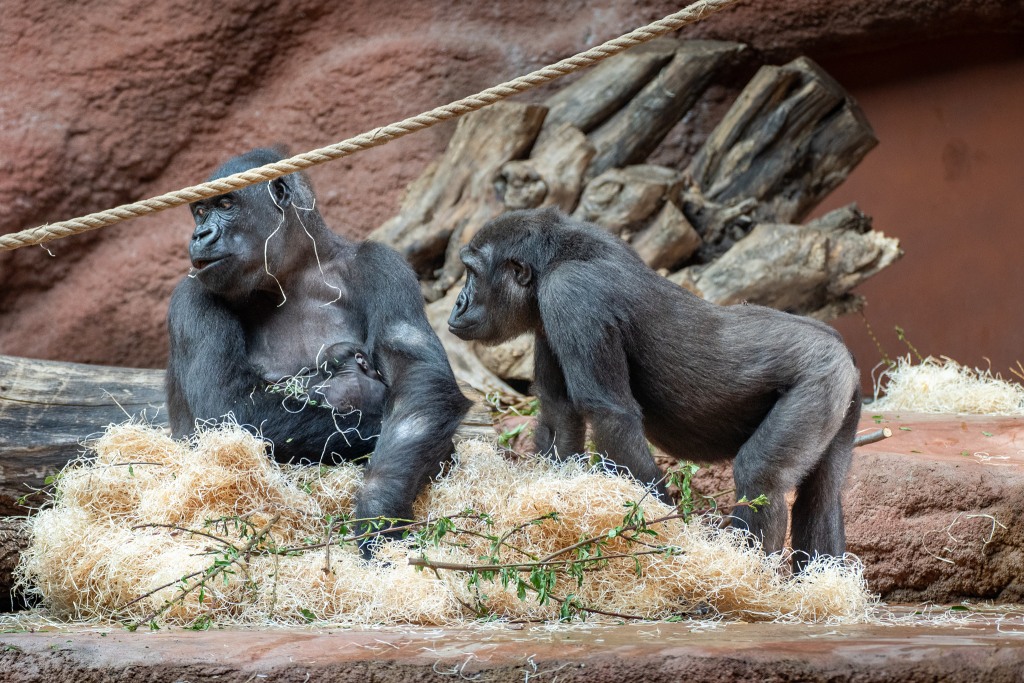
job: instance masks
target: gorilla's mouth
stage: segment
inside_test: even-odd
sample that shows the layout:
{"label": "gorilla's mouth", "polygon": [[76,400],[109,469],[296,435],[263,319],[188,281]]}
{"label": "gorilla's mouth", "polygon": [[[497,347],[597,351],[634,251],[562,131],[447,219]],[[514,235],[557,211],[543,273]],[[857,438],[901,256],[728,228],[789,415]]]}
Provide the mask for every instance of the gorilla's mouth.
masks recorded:
{"label": "gorilla's mouth", "polygon": [[478,326],[476,323],[464,324],[456,325],[449,322],[448,326],[449,332],[461,338],[465,339],[467,335],[471,334],[473,329]]}
{"label": "gorilla's mouth", "polygon": [[215,258],[201,259],[196,259],[192,264],[195,269],[201,271],[218,262],[222,261],[225,257],[213,257]]}

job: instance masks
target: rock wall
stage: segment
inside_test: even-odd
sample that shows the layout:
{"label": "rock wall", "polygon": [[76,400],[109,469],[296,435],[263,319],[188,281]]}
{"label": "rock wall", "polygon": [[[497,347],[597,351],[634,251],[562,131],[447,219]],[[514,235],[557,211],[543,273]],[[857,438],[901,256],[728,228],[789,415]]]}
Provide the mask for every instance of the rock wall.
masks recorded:
{"label": "rock wall", "polygon": [[[1024,204],[1024,140],[1019,123],[1024,115],[1024,43],[1019,36],[993,36],[975,40],[945,40],[884,51],[866,58],[837,60],[826,66],[852,90],[882,142],[820,208],[824,211],[855,200],[874,218],[876,227],[899,238],[907,256],[857,290],[869,300],[865,313],[886,355],[908,354],[908,347],[898,340],[894,327],[903,327],[908,340],[926,355],[949,356],[966,365],[992,369],[1003,374],[1024,356],[1024,276],[1020,251]],[[883,358],[859,315],[835,321],[866,372]]]}
{"label": "rock wall", "polygon": [[[0,47],[0,231],[6,232],[83,214],[201,181],[222,159],[255,146],[284,143],[294,152],[321,146],[448,101],[532,69],[676,10],[679,3],[655,0],[548,3],[528,0],[493,3],[401,3],[390,0],[337,3],[315,0],[288,3],[227,1],[213,5],[194,2],[145,3],[135,0],[65,5],[33,0],[5,7]],[[171,288],[187,272],[186,245],[191,223],[184,207],[53,244],[0,255],[0,353],[83,362],[160,367],[166,360],[165,312]],[[900,3],[811,0],[767,0],[740,4],[683,34],[687,36],[721,38],[749,43],[757,56],[779,61],[800,53],[842,59],[925,38],[1024,32],[1019,2],[1012,0],[916,0]],[[402,190],[444,146],[453,129],[451,123],[312,172],[326,219],[341,233],[361,237],[395,211]],[[660,151],[662,162],[687,157],[708,129],[700,116],[683,122]],[[723,83],[704,104],[709,112],[721,111],[735,91]],[[871,189],[857,195],[867,213],[873,212]],[[903,227],[877,224],[904,239]]]}

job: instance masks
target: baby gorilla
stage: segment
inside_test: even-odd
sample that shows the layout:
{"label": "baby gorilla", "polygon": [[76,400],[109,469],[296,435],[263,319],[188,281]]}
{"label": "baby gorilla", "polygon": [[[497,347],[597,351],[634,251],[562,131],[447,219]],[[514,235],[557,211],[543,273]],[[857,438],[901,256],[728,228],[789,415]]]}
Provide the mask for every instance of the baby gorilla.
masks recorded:
{"label": "baby gorilla", "polygon": [[652,271],[625,242],[595,226],[575,222],[554,210],[511,212],[489,222],[461,252],[467,278],[448,323],[451,331],[462,339],[497,343],[531,330],[535,333],[535,389],[542,405],[536,437],[538,449],[561,456],[582,452],[587,419],[591,423],[597,447],[640,481],[653,484],[661,478],[646,439],[676,458],[705,461],[732,459],[737,496],[751,500],[764,493],[771,503],[757,510],[738,506],[733,522],[749,529],[770,553],[782,549],[788,521],[785,494],[796,487],[792,533],[797,569],[815,554],[842,555],[846,549],[841,497],[860,411],[859,374],[838,333],[821,322],[754,305],[720,306],[708,302]]}
{"label": "baby gorilla", "polygon": [[329,405],[341,413],[345,413],[359,409],[368,420],[379,420],[383,412],[387,387],[378,371],[370,365],[366,350],[355,342],[340,342],[332,345],[324,353],[327,359],[320,367],[321,382],[316,391],[325,398]]}

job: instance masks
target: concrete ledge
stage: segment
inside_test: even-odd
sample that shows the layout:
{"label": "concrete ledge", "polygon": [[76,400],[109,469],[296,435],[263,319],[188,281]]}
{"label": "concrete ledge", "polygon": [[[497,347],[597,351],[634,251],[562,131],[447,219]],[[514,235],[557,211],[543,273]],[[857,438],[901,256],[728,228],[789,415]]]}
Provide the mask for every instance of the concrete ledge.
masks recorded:
{"label": "concrete ledge", "polygon": [[1016,681],[1024,667],[1024,636],[1000,634],[992,618],[977,622],[939,626],[818,626],[762,624],[662,624],[509,628],[505,626],[468,630],[416,629],[324,633],[304,630],[234,631],[91,632],[11,633],[0,635],[0,681],[146,681],[150,683],[205,680],[234,681],[444,681],[654,681],[699,683],[737,680],[806,681]]}

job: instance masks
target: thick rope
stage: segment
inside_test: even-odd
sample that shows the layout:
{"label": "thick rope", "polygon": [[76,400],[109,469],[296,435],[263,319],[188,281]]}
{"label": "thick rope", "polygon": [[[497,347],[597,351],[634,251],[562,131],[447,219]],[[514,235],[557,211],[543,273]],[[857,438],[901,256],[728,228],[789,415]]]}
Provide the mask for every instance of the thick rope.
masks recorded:
{"label": "thick rope", "polygon": [[461,116],[593,65],[628,49],[696,22],[732,4],[738,0],[700,0],[677,12],[612,40],[546,67],[449,104],[343,141],[271,164],[148,199],[66,221],[45,225],[0,236],[0,251],[6,251],[59,239],[222,194],[345,157],[360,151],[382,145],[409,134]]}

